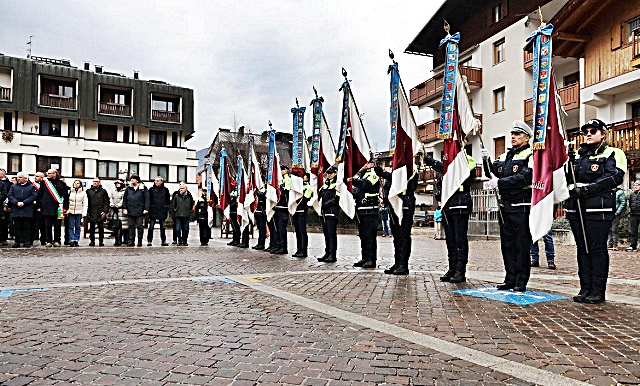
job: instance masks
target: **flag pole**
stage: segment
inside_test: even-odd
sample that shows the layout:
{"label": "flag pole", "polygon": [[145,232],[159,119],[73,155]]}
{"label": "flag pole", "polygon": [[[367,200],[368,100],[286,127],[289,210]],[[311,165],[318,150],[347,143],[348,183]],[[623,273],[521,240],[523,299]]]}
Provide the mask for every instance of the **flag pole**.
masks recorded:
{"label": "flag pole", "polygon": [[[371,158],[373,154],[369,140],[362,120],[353,94],[351,89],[349,80],[347,78],[347,71],[346,71],[343,66],[342,71],[342,75],[344,76],[346,84],[348,85],[348,91],[355,108],[358,119],[363,129],[363,132],[367,141],[367,143],[369,146],[369,158]],[[342,86],[339,90],[340,91],[342,90]]]}

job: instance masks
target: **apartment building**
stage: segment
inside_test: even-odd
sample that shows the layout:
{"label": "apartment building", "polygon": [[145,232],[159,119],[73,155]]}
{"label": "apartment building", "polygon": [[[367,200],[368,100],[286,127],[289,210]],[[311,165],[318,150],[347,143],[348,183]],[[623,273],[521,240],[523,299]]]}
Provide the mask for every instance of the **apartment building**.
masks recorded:
{"label": "apartment building", "polygon": [[7,169],[9,176],[23,170],[31,174],[54,167],[68,180],[80,179],[89,186],[92,178],[100,176],[106,189],[113,190],[113,180],[137,174],[148,184],[157,176],[162,176],[170,189],[175,188],[180,180],[187,181],[195,194],[197,160],[194,150],[188,149],[184,143],[194,134],[194,102],[192,89],[171,85],[163,81],[141,80],[136,72],[132,77],[104,71],[101,65],[91,70],[88,62],[81,68],[73,67],[69,61],[39,57],[19,58],[0,54],[0,127],[3,135],[0,144],[0,167]]}

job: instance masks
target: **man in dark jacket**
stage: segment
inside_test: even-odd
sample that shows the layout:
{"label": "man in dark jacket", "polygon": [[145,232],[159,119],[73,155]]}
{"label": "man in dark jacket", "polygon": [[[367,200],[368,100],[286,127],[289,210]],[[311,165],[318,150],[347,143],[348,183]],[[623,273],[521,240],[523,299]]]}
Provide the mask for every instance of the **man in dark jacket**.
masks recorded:
{"label": "man in dark jacket", "polygon": [[640,222],[640,180],[636,180],[633,185],[633,190],[629,196],[629,206],[630,240],[630,246],[625,250],[634,252],[637,251],[638,235],[638,229]]}
{"label": "man in dark jacket", "polygon": [[329,263],[333,263],[337,262],[337,227],[339,211],[339,204],[340,194],[337,188],[337,169],[332,166],[326,170],[324,183],[318,193],[319,198],[321,202],[322,228],[325,241],[325,254],[321,257],[316,259],[320,262]]}
{"label": "man in dark jacket", "polygon": [[17,175],[17,183],[10,188],[8,195],[9,204],[12,209],[10,215],[14,225],[13,230],[14,228],[15,243],[12,248],[27,247],[32,247],[31,228],[31,221],[33,217],[34,208],[34,204],[37,198],[37,191],[28,178],[28,174],[20,171]]}
{"label": "man in dark jacket", "polygon": [[44,180],[38,192],[37,207],[39,209],[44,221],[46,236],[46,247],[60,247],[61,239],[61,219],[66,211],[69,207],[68,192],[68,186],[60,179],[56,169],[48,169],[47,176]]}
{"label": "man in dark jacket", "polygon": [[169,190],[164,185],[164,181],[162,177],[159,176],[155,178],[154,185],[149,190],[149,197],[150,201],[149,212],[149,223],[147,239],[147,246],[152,246],[153,234],[156,221],[159,223],[160,228],[161,246],[169,246],[166,241],[165,224],[168,214],[171,202],[171,198]]}
{"label": "man in dark jacket", "polygon": [[183,182],[181,182],[179,188],[178,194],[173,197],[171,204],[172,209],[175,214],[176,225],[178,232],[178,245],[186,246],[188,245],[187,241],[189,232],[189,221],[194,205],[194,200],[191,194],[187,189],[187,185]]}
{"label": "man in dark jacket", "polygon": [[89,246],[95,246],[95,229],[97,225],[99,236],[99,246],[104,246],[104,222],[109,212],[110,204],[109,194],[101,185],[101,181],[97,176],[93,180],[91,188],[87,190],[88,206],[87,215],[89,223],[89,227],[90,241]]}
{"label": "man in dark jacket", "polygon": [[267,226],[266,203],[266,184],[256,192],[257,201],[257,205],[256,209],[254,213],[254,217],[256,222],[256,226],[258,230],[258,243],[252,248],[257,250],[261,250],[265,249],[266,232]]}
{"label": "man in dark jacket", "polygon": [[375,173],[373,160],[370,160],[357,175],[350,179],[354,188],[354,197],[356,201],[356,218],[358,225],[358,235],[360,240],[362,255],[361,259],[352,265],[355,267],[370,268],[376,268],[377,258],[377,248],[378,206],[380,186],[380,179]]}
{"label": "man in dark jacket", "polygon": [[6,173],[5,169],[0,169],[0,246],[7,246],[9,218],[9,213],[4,210],[9,208],[4,205],[9,191],[12,184],[10,180],[6,177]]}
{"label": "man in dark jacket", "polygon": [[207,191],[203,188],[201,197],[196,201],[195,208],[195,213],[199,229],[200,244],[203,246],[207,246],[211,235],[211,229],[209,225],[208,217],[209,201],[207,197]]}
{"label": "man in dark jacket", "polygon": [[127,187],[125,193],[123,203],[123,213],[128,217],[129,235],[129,241],[128,246],[135,246],[135,236],[136,228],[138,231],[138,247],[142,247],[142,242],[144,229],[143,224],[144,215],[148,214],[150,204],[149,195],[147,188],[140,185],[140,177],[137,175],[131,175],[130,180],[131,186]]}

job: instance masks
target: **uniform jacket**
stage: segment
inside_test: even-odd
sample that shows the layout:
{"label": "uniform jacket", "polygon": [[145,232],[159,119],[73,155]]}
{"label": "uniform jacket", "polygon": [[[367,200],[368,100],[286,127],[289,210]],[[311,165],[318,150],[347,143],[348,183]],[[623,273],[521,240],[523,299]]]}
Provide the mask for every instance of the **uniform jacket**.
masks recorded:
{"label": "uniform jacket", "polygon": [[149,188],[149,197],[150,201],[149,210],[149,219],[164,220],[168,217],[168,215],[172,198],[168,189],[164,186],[163,182],[159,187],[154,184]]}
{"label": "uniform jacket", "polygon": [[202,197],[199,197],[195,204],[195,212],[196,218],[199,223],[201,222],[208,223],[208,208],[209,206],[206,197],[200,196]]}
{"label": "uniform jacket", "polygon": [[185,194],[179,193],[174,196],[172,200],[171,205],[173,211],[176,217],[190,217],[194,204],[194,200],[190,192],[187,190]]}
{"label": "uniform jacket", "polygon": [[285,174],[282,178],[280,185],[280,197],[275,207],[277,211],[278,210],[288,210],[289,193],[291,188],[291,178],[289,174]]}
{"label": "uniform jacket", "polygon": [[[30,181],[27,181],[24,185],[16,184],[11,186],[7,195],[11,209],[10,217],[13,218],[20,217],[29,218],[33,217],[34,209],[34,204],[37,198],[37,191]],[[21,207],[16,206],[18,202],[23,202],[25,205]]]}
{"label": "uniform jacket", "polygon": [[352,183],[355,188],[354,191],[354,197],[356,201],[356,209],[360,214],[365,215],[367,214],[376,215],[378,211],[378,207],[380,184],[379,177],[371,167],[361,172],[360,176],[353,179]]}
{"label": "uniform jacket", "polygon": [[79,214],[83,217],[87,216],[88,206],[88,198],[82,187],[77,189],[73,188],[69,191],[69,205],[68,214]]}
{"label": "uniform jacket", "polygon": [[101,213],[107,214],[109,211],[110,203],[109,194],[101,185],[97,187],[92,187],[87,190],[86,194],[89,202],[87,215],[90,222],[96,222],[105,220],[101,217]]}
{"label": "uniform jacket", "polygon": [[[412,174],[407,182],[407,189],[399,195],[403,202],[403,211],[407,211],[411,213],[415,212],[415,191],[418,186],[418,179],[417,166],[414,165]],[[384,193],[383,202],[389,205],[389,209],[394,215],[394,208],[389,204],[388,197],[389,191],[392,181],[392,173],[384,171],[381,167],[377,166],[373,169],[377,175],[385,180],[385,185],[383,188]]]}
{"label": "uniform jacket", "polygon": [[[11,181],[7,178],[5,178],[0,180],[0,206],[3,206],[7,197],[9,190],[12,185]],[[2,215],[0,212],[0,216]]]}
{"label": "uniform jacket", "polygon": [[299,201],[296,210],[296,215],[301,214],[305,214],[305,216],[308,212],[308,204],[309,200],[313,197],[313,190],[312,190],[309,182],[307,181],[308,182],[303,182],[303,195],[302,197]]}
{"label": "uniform jacket", "polygon": [[[452,196],[448,200],[443,208],[444,212],[453,214],[460,213],[471,213],[473,208],[473,202],[470,193],[470,189],[476,178],[476,163],[474,158],[465,154],[469,164],[470,171],[469,176]],[[432,158],[425,158],[425,164],[432,167],[437,172],[443,174],[444,170],[444,165],[443,163]],[[441,192],[442,179],[439,179],[438,184],[440,185],[437,189]]]}
{"label": "uniform jacket", "polygon": [[264,188],[259,189],[256,193],[257,199],[257,205],[256,209],[254,213],[258,214],[265,214],[266,208],[266,185],[262,187]]}
{"label": "uniform jacket", "polygon": [[493,164],[493,169],[498,180],[498,187],[501,198],[500,206],[502,211],[508,213],[516,213],[529,212],[531,205],[531,191],[533,159],[530,145],[528,143],[520,147],[508,149],[507,153],[502,154]]}
{"label": "uniform jacket", "polygon": [[327,178],[322,186],[319,191],[319,197],[321,200],[321,212],[323,216],[333,216],[337,217],[339,213],[339,201],[340,195],[336,188],[336,182],[337,178],[335,177],[331,179]]}
{"label": "uniform jacket", "polygon": [[131,186],[125,188],[125,192],[123,202],[123,209],[127,209],[127,216],[137,217],[142,216],[144,210],[149,210],[149,196],[147,188],[139,184],[137,190]]}
{"label": "uniform jacket", "polygon": [[[38,192],[37,205],[40,209],[43,216],[57,216],[58,212],[59,204],[51,194],[45,181],[49,178],[45,178],[42,183]],[[66,211],[69,208],[68,191],[69,190],[65,182],[57,177],[53,179],[49,179],[59,195],[63,198],[63,207]]]}

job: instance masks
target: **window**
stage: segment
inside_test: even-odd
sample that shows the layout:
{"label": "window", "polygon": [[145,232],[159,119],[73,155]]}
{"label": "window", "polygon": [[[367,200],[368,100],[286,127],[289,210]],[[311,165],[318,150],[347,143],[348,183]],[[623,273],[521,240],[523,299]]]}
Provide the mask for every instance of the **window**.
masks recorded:
{"label": "window", "polygon": [[504,136],[502,137],[494,138],[494,148],[495,150],[494,159],[498,159],[498,157],[504,153],[506,148],[505,147],[505,138]]}
{"label": "window", "polygon": [[156,100],[154,99],[152,103],[152,108],[153,110],[166,111],[174,111],[175,103],[171,101],[167,100]]}
{"label": "window", "polygon": [[494,93],[494,112],[498,112],[506,110],[505,109],[505,87],[503,87],[493,91]]}
{"label": "window", "polygon": [[5,112],[4,115],[4,130],[7,131],[12,131],[12,122],[13,116],[11,112]]}
{"label": "window", "polygon": [[102,141],[106,141],[115,142],[117,139],[117,126],[115,125],[111,125],[99,124],[98,127],[98,140]]}
{"label": "window", "polygon": [[76,137],[75,126],[75,120],[68,120],[68,137]]}
{"label": "window", "polygon": [[576,72],[563,77],[563,83],[565,87],[571,85],[575,84],[579,82],[579,72]]}
{"label": "window", "polygon": [[640,30],[640,17],[637,18],[632,20],[627,23],[627,33],[628,41],[629,43],[633,42],[634,31],[639,30]]}
{"label": "window", "polygon": [[150,130],[149,135],[149,144],[153,146],[166,146],[167,138],[167,132],[163,131],[154,130]]}
{"label": "window", "polygon": [[123,105],[125,105],[125,95],[123,94],[114,93],[114,102],[112,103]]}
{"label": "window", "polygon": [[461,61],[460,60],[459,66],[464,67],[471,67],[472,63],[472,58],[471,56]]}
{"label": "window", "polygon": [[71,97],[69,98],[74,97],[74,91],[73,87],[64,85],[59,85],[58,88],[58,95],[60,96]]}
{"label": "window", "polygon": [[72,177],[81,177],[79,178],[85,177],[85,159],[83,159],[73,158],[72,163]]}
{"label": "window", "polygon": [[118,162],[114,161],[98,161],[98,178],[114,179],[118,179]]}
{"label": "window", "polygon": [[139,163],[135,162],[129,162],[128,167],[128,177],[134,174],[139,175]]}
{"label": "window", "polygon": [[45,172],[51,168],[58,170],[59,174],[62,175],[64,171],[61,168],[61,157],[36,156],[37,171]]}
{"label": "window", "polygon": [[631,118],[634,119],[640,119],[640,102],[636,102],[631,105],[632,110],[632,114]]}
{"label": "window", "polygon": [[186,182],[187,180],[187,166],[178,166],[177,169],[177,180],[178,182],[182,181]]}
{"label": "window", "polygon": [[15,174],[21,171],[22,171],[22,158],[21,154],[8,154],[7,173],[10,174]]}
{"label": "window", "polygon": [[40,128],[39,126],[40,135],[53,136],[60,136],[61,121],[60,119],[40,118]]}
{"label": "window", "polygon": [[172,147],[178,147],[178,133],[176,132],[172,132]]}
{"label": "window", "polygon": [[495,65],[504,61],[505,59],[505,40],[504,38],[494,43],[494,47],[493,51],[494,53],[493,60],[493,64]]}
{"label": "window", "polygon": [[496,23],[500,21],[503,17],[502,10],[502,4],[499,3],[492,8],[493,22]]}
{"label": "window", "polygon": [[149,170],[150,179],[155,179],[155,177],[160,176],[165,180],[169,179],[168,178],[168,165],[158,165],[150,164],[149,168],[150,172]]}
{"label": "window", "polygon": [[124,126],[123,129],[123,142],[127,143],[130,142],[130,127],[128,126]]}

